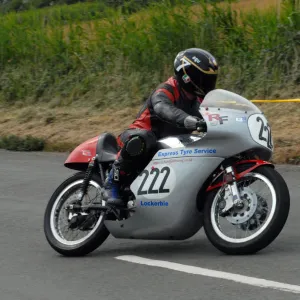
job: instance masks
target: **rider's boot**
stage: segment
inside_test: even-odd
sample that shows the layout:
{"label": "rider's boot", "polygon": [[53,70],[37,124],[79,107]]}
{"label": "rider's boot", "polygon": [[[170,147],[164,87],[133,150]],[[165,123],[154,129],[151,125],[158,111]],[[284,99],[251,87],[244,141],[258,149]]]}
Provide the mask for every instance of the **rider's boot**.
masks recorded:
{"label": "rider's boot", "polygon": [[116,160],[113,165],[111,170],[109,174],[104,187],[105,189],[106,197],[107,201],[107,205],[120,206],[125,206],[125,202],[121,199],[120,192],[120,168],[118,160]]}

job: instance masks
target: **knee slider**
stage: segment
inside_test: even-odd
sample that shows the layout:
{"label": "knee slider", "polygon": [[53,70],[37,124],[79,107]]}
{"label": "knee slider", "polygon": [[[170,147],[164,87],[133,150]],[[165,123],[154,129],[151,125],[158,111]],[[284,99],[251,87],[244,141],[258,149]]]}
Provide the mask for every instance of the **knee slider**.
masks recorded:
{"label": "knee slider", "polygon": [[144,139],[139,136],[134,136],[126,143],[125,148],[128,155],[133,156],[138,156],[142,154],[145,150],[145,143]]}

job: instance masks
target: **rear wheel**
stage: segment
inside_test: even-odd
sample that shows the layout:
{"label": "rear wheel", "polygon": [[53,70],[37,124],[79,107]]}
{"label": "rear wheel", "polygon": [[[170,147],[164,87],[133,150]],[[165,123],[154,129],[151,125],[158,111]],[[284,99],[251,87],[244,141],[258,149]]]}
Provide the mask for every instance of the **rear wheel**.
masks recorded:
{"label": "rear wheel", "polygon": [[[73,212],[66,210],[66,207],[80,198],[80,187],[86,173],[80,172],[67,179],[59,186],[50,199],[45,211],[44,220],[44,230],[46,238],[52,248],[62,255],[69,256],[83,256],[93,251],[103,243],[110,234],[104,224],[104,214],[98,211],[78,212]],[[86,205],[98,203],[105,205],[104,201],[102,200],[100,191],[102,184],[101,178],[97,174],[93,174],[86,193],[83,200],[82,204]],[[64,219],[62,224],[60,222]]]}
{"label": "rear wheel", "polygon": [[[207,237],[214,246],[221,251],[227,254],[251,254],[259,251],[268,246],[279,235],[285,224],[289,213],[290,205],[290,199],[288,187],[280,174],[272,168],[266,166],[262,166],[247,174],[237,182],[238,187],[244,204],[239,208],[232,208],[225,216],[221,216],[221,212],[225,206],[226,202],[226,191],[223,187],[208,194],[204,208],[204,227]],[[263,189],[257,189],[261,185]]]}

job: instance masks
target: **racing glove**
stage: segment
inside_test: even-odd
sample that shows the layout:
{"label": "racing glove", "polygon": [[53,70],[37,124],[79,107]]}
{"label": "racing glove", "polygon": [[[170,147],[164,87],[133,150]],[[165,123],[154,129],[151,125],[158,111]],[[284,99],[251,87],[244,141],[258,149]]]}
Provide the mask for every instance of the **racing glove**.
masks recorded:
{"label": "racing glove", "polygon": [[188,129],[200,131],[205,131],[207,130],[207,126],[205,121],[200,119],[200,118],[192,116],[189,116],[184,119],[184,125],[186,129]]}

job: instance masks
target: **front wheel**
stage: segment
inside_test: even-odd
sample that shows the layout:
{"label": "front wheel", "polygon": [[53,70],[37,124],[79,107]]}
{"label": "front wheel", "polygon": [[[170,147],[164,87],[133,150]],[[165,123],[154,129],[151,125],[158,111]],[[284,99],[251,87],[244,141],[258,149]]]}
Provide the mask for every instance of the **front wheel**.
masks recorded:
{"label": "front wheel", "polygon": [[206,235],[210,241],[216,248],[225,253],[235,255],[248,254],[252,254],[261,250],[271,244],[279,234],[283,228],[288,217],[290,206],[290,197],[288,188],[286,183],[280,174],[274,169],[267,166],[262,166],[247,174],[237,182],[238,187],[243,203],[242,207],[238,208],[233,208],[224,216],[219,215],[226,203],[226,192],[223,186],[215,191],[211,191],[208,195],[204,207],[204,228]]}
{"label": "front wheel", "polygon": [[[98,211],[89,210],[88,212],[80,211],[73,212],[65,209],[71,204],[76,202],[80,197],[81,189],[81,185],[85,176],[85,172],[79,172],[66,180],[58,187],[50,199],[46,208],[44,219],[44,230],[46,238],[52,248],[64,256],[83,256],[93,251],[103,243],[110,234],[104,224],[104,215]],[[101,188],[102,182],[100,176],[93,174],[88,187],[86,194],[83,199],[82,204],[87,205],[99,203],[104,205],[101,194]]]}

